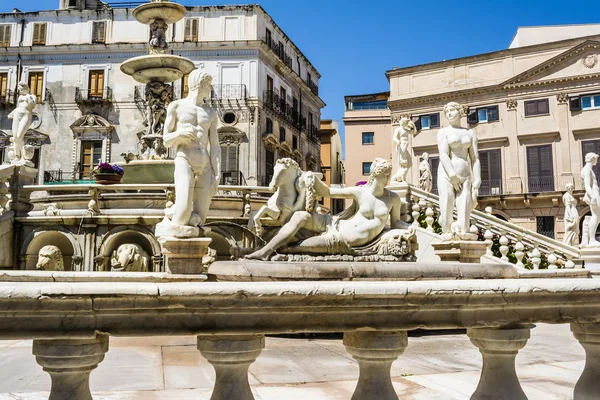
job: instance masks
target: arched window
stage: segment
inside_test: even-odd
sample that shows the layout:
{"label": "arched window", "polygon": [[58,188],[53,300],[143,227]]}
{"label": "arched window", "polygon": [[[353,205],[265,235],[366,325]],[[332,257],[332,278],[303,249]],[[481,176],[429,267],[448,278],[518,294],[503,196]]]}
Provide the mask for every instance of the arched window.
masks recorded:
{"label": "arched window", "polygon": [[280,127],[279,132],[279,140],[281,143],[285,141],[286,139],[286,132],[284,127]]}
{"label": "arched window", "polygon": [[266,121],[266,134],[273,133],[273,121],[271,119],[267,118]]}

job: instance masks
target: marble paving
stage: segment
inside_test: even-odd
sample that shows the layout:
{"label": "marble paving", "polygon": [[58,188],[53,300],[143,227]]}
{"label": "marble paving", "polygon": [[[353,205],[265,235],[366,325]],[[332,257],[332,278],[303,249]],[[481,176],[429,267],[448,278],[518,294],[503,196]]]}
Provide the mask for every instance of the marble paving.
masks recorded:
{"label": "marble paving", "polygon": [[[95,400],[185,400],[209,399],[214,379],[213,369],[202,357],[196,347],[196,337],[170,337],[126,338],[110,337],[110,349],[105,359],[91,375],[91,386]],[[250,369],[250,383],[257,400],[304,400],[311,399],[346,400],[351,397],[358,375],[358,366],[345,350],[340,338],[312,338],[304,339],[277,337],[267,337],[265,350]],[[458,331],[410,333],[408,350],[392,366],[393,381],[399,398],[431,400],[469,399],[478,384],[481,358],[478,350],[472,345],[464,332]],[[571,334],[568,325],[539,325],[531,331],[531,339],[517,357],[517,372],[524,390],[530,400],[571,399],[574,385],[583,369],[585,358],[583,349]],[[49,377],[36,362],[31,353],[31,341],[1,341],[0,346],[0,400],[47,400],[50,384]]]}

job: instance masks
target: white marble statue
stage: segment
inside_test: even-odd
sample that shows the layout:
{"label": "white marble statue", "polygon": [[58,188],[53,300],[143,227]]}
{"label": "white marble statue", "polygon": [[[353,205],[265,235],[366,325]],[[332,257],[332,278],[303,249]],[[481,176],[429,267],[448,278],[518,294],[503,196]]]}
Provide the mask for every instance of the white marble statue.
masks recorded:
{"label": "white marble statue", "polygon": [[600,222],[599,218],[600,212],[600,192],[596,175],[593,170],[593,167],[598,163],[598,154],[592,153],[587,153],[585,156],[585,164],[581,172],[581,177],[583,181],[585,190],[585,194],[583,199],[585,203],[589,205],[592,214],[587,227],[588,232],[584,232],[584,237],[588,240],[582,240],[581,247],[596,247],[600,246],[600,242],[595,239],[598,226]]}
{"label": "white marble statue", "polygon": [[186,98],[174,101],[168,105],[164,134],[164,143],[170,147],[174,147],[175,159],[175,204],[165,211],[166,217],[156,228],[156,236],[195,237],[200,236],[200,229],[207,217],[212,197],[217,193],[220,174],[220,146],[217,131],[218,116],[216,110],[203,100],[210,95],[212,88],[212,77],[208,73],[194,70],[188,78],[189,92]]}
{"label": "white marble statue", "polygon": [[14,153],[14,157],[11,162],[12,164],[21,165],[34,166],[30,160],[32,155],[25,148],[26,146],[24,141],[25,135],[32,123],[33,119],[33,114],[32,112],[36,105],[37,101],[35,96],[30,93],[29,86],[24,82],[19,82],[18,89],[19,94],[16,107],[7,117],[13,120],[12,125],[12,140]]}
{"label": "white marble statue", "polygon": [[[452,234],[465,235],[469,233],[470,223],[470,214],[477,203],[478,190],[481,184],[481,170],[477,146],[477,138],[473,130],[461,127],[461,107],[458,103],[450,102],[444,108],[444,113],[450,125],[439,130],[437,137],[440,161],[438,171],[438,188],[440,208],[439,223],[442,229],[442,234]],[[453,212],[455,205],[458,218],[457,222],[453,224]]]}
{"label": "white marble statue", "polygon": [[39,250],[38,256],[38,260],[36,265],[36,269],[40,270],[53,271],[64,271],[64,262],[62,254],[60,250],[57,246],[51,245],[46,245]]}
{"label": "white marble statue", "polygon": [[432,192],[432,186],[433,178],[429,161],[429,155],[426,151],[422,155],[422,160],[419,165],[420,176],[419,181],[419,188],[427,192]]}
{"label": "white marble statue", "polygon": [[393,140],[396,145],[396,150],[399,164],[397,173],[391,178],[392,183],[397,182],[406,182],[406,177],[408,172],[412,165],[412,161],[409,146],[409,134],[416,134],[416,125],[408,118],[402,117],[399,123],[399,127],[395,129],[393,136]]}
{"label": "white marble statue", "polygon": [[352,206],[338,215],[320,214],[315,209],[311,212],[304,210],[294,212],[290,219],[265,246],[246,257],[251,259],[268,260],[273,253],[287,245],[293,239],[300,229],[304,229],[316,234],[284,250],[289,253],[304,254],[354,254],[352,249],[362,246],[367,246],[380,236],[389,220],[392,229],[407,228],[406,224],[400,220],[401,208],[400,197],[395,193],[390,191],[385,188],[391,176],[392,165],[390,161],[378,158],[372,163],[370,176],[367,184],[363,186],[354,186],[343,188],[330,188],[319,180],[315,180],[315,191],[317,196],[353,200]]}
{"label": "white marble statue", "polygon": [[566,244],[574,246],[578,246],[579,234],[579,214],[577,210],[577,200],[574,198],[573,193],[575,186],[571,183],[566,184],[566,191],[563,196],[563,202],[565,206],[564,219],[564,227],[565,233],[563,241]]}
{"label": "white marble statue", "polygon": [[113,254],[111,261],[111,271],[140,272],[147,272],[150,258],[146,252],[142,248],[142,247],[136,244],[121,244]]}

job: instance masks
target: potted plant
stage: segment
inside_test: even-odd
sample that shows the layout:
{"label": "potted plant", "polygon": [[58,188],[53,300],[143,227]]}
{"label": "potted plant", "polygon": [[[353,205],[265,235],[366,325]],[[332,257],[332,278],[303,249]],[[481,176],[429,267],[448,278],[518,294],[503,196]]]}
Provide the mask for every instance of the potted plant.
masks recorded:
{"label": "potted plant", "polygon": [[116,184],[120,182],[124,172],[123,168],[117,165],[112,165],[108,163],[101,163],[92,171],[92,175],[98,184]]}

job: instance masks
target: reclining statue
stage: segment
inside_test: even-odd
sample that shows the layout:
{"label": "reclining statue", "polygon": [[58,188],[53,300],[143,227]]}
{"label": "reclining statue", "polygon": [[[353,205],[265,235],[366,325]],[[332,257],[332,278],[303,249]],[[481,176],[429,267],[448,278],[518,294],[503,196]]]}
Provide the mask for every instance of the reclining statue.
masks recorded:
{"label": "reclining statue", "polygon": [[[293,213],[291,217],[265,246],[245,257],[251,259],[267,260],[277,251],[294,254],[331,255],[349,255],[360,256],[375,255],[412,256],[416,247],[415,234],[409,226],[400,220],[401,212],[401,203],[399,195],[385,188],[391,176],[392,164],[387,160],[376,158],[371,165],[371,172],[367,185],[342,188],[330,188],[318,179],[314,181],[315,196],[332,198],[353,199],[352,205],[341,213],[334,216],[318,213],[314,210],[300,210]],[[300,229],[308,230],[316,235],[299,242],[291,244]],[[384,231],[389,220],[392,231]]]}

